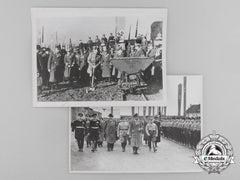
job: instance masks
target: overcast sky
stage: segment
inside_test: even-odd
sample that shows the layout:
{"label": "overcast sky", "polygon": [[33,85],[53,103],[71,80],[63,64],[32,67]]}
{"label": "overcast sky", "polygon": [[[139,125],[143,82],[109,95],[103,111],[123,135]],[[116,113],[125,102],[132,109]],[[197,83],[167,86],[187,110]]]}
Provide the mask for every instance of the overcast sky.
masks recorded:
{"label": "overcast sky", "polygon": [[[37,39],[39,39],[41,35],[41,30],[44,26],[44,35],[45,43],[48,44],[52,42],[55,43],[56,37],[56,32],[58,33],[58,41],[68,43],[71,37],[73,44],[78,43],[80,39],[85,42],[88,40],[88,37],[92,37],[93,40],[97,34],[100,39],[103,33],[108,37],[110,33],[115,33],[116,24],[118,24],[118,31],[123,30],[125,33],[125,37],[127,38],[129,33],[130,25],[131,27],[131,38],[134,38],[136,29],[136,23],[138,19],[138,32],[145,35],[149,38],[151,30],[150,31],[151,24],[155,21],[159,21],[158,17],[148,16],[134,16],[120,17],[111,16],[107,17],[79,17],[57,18],[39,18],[37,21]],[[121,19],[118,21],[116,21],[116,18]]]}
{"label": "overcast sky", "polygon": [[[167,115],[177,115],[178,111],[178,84],[182,83],[183,85],[183,77],[185,76],[167,76],[167,94],[168,101],[167,99],[168,104],[167,109]],[[187,76],[187,86],[186,90],[187,94],[186,102],[187,102],[186,108],[189,108],[191,104],[202,104],[202,80],[201,76]],[[131,107],[114,107],[114,115],[115,117],[119,117],[121,115],[131,115],[132,112]],[[107,116],[111,111],[111,107],[107,107],[101,108],[103,107],[100,107],[96,108],[92,108],[103,113],[103,116]],[[143,107],[135,107],[135,112],[139,112],[139,115],[143,115]],[[182,91],[182,100],[181,113],[183,116],[183,88]],[[155,114],[157,114],[157,107],[155,107]],[[148,114],[148,110],[146,110],[147,115]],[[107,110],[102,110],[105,109]]]}

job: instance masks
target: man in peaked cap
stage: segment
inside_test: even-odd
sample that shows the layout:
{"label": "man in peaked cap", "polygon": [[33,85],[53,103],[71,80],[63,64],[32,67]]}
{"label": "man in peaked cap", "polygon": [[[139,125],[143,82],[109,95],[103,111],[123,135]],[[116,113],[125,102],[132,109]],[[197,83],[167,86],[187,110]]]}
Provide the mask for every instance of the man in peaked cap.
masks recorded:
{"label": "man in peaked cap", "polygon": [[131,56],[134,57],[145,57],[146,55],[146,54],[142,48],[140,43],[136,43],[135,46],[135,51],[133,55]]}
{"label": "man in peaked cap", "polygon": [[119,138],[121,142],[122,150],[122,152],[125,152],[128,139],[128,136],[129,124],[128,120],[122,117],[121,117],[119,125],[118,123],[117,131],[117,135]]}
{"label": "man in peaked cap", "polygon": [[157,115],[154,116],[154,121],[152,121],[156,124],[158,133],[157,134],[155,142],[155,146],[157,147],[157,143],[160,142],[161,142],[161,134],[162,128],[161,123],[159,119],[159,116]]}
{"label": "man in peaked cap", "polygon": [[60,45],[56,45],[55,48],[55,52],[50,54],[48,61],[48,70],[50,74],[49,82],[51,83],[51,87],[53,88],[54,87],[58,88],[58,85],[61,80],[61,75],[62,71],[63,67],[62,69],[63,58],[60,51],[61,51],[61,49]]}
{"label": "man in peaked cap", "polygon": [[106,137],[107,145],[107,150],[109,151],[113,151],[114,147],[114,143],[116,142],[117,126],[117,124],[115,120],[113,119],[113,115],[111,114],[110,113],[108,117],[110,118],[106,121],[105,128]]}
{"label": "man in peaked cap", "polygon": [[84,141],[84,137],[86,128],[86,122],[84,118],[82,113],[78,113],[78,117],[77,118],[72,124],[72,131],[75,132],[75,137],[77,141],[80,153],[81,152],[83,152]]}
{"label": "man in peaked cap", "polygon": [[145,130],[147,135],[148,135],[148,141],[149,151],[151,151],[152,145],[153,143],[153,149],[155,153],[157,151],[156,142],[158,135],[160,132],[159,133],[158,128],[156,124],[155,122],[154,124],[154,119],[150,119],[146,126]]}
{"label": "man in peaked cap", "polygon": [[89,134],[92,145],[92,150],[90,151],[95,152],[97,149],[97,145],[99,137],[100,127],[101,129],[101,124],[99,120],[97,118],[97,114],[93,113],[95,114],[92,114],[92,120],[90,121],[89,128]]}
{"label": "man in peaked cap", "polygon": [[140,120],[137,113],[133,115],[133,119],[129,122],[129,133],[128,133],[131,139],[131,144],[133,148],[133,154],[138,154],[138,150],[139,148],[142,144],[142,140],[143,124],[141,120]]}

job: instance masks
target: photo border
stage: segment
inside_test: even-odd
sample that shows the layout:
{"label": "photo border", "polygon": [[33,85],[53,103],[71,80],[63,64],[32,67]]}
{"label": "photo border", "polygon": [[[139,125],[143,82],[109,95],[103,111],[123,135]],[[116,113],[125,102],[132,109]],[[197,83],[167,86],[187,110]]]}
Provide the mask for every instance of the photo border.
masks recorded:
{"label": "photo border", "polygon": [[[68,144],[69,146],[68,151],[69,149],[69,173],[72,174],[166,174],[175,173],[173,174],[182,173],[201,173],[205,171],[199,167],[199,171],[168,171],[164,172],[160,171],[75,171],[71,170],[71,118],[72,112],[71,108],[76,108],[74,107],[70,107],[69,110],[69,118],[68,122],[69,126],[68,132],[69,140]],[[200,109],[201,113],[201,140],[203,137],[204,132],[203,125],[203,103],[203,76],[201,75],[167,75],[167,78],[170,78],[176,76],[180,76],[184,77],[185,76],[190,77],[197,76],[202,79],[201,80],[201,102]],[[194,164],[194,158],[192,160],[193,167],[194,166],[196,166],[196,164]],[[193,152],[193,156],[191,157],[195,157]],[[93,105],[92,107],[94,107]],[[140,107],[142,107],[141,105]],[[147,105],[146,107],[148,107]]]}
{"label": "photo border", "polygon": [[[167,100],[166,63],[166,56],[167,34],[167,16],[168,12],[167,8],[31,8],[32,30],[32,81],[33,107],[59,107],[96,106],[129,106],[131,103],[131,106],[166,106]],[[36,47],[37,43],[36,36],[37,31],[36,30],[36,18],[49,17],[85,17],[83,16],[89,17],[104,16],[102,17],[113,15],[111,16],[116,16],[123,15],[125,14],[136,16],[139,14],[142,16],[148,15],[155,16],[159,16],[159,20],[163,21],[163,42],[162,49],[163,47],[162,56],[162,71],[163,87],[162,91],[163,95],[163,99],[159,100],[151,101],[50,101],[48,102],[38,101],[37,88],[37,67],[36,52],[37,54]],[[144,14],[140,14],[143,12],[144,10]]]}

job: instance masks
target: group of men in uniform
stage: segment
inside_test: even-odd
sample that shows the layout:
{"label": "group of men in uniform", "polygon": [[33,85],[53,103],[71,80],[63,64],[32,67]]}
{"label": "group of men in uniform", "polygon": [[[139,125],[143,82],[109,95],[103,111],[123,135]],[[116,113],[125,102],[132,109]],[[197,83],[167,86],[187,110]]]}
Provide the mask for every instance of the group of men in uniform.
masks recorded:
{"label": "group of men in uniform", "polygon": [[111,60],[112,58],[131,57],[152,57],[156,59],[156,62],[152,63],[150,67],[144,72],[145,76],[143,79],[147,80],[152,79],[161,80],[161,63],[157,61],[162,58],[162,52],[161,43],[158,41],[151,42],[147,41],[146,37],[140,36],[133,40],[125,40],[120,37],[122,36],[115,36],[111,33],[108,39],[104,34],[100,40],[97,35],[94,41],[90,38],[85,45],[81,40],[76,47],[71,44],[67,47],[63,45],[56,45],[54,49],[47,48],[43,45],[37,45],[37,63],[38,87],[39,93],[46,89],[59,89],[59,83],[64,81],[69,82],[70,88],[73,84],[73,82],[77,81],[77,85],[82,86],[91,86],[92,89],[95,89],[96,82],[103,80],[120,82],[123,77],[122,73],[112,65]]}
{"label": "group of men in uniform", "polygon": [[200,141],[201,137],[201,126],[200,117],[186,117],[176,116],[174,117],[169,117],[163,118],[162,124],[163,136],[168,139],[172,140],[178,143],[186,146],[190,148],[195,149],[198,142]]}
{"label": "group of men in uniform", "polygon": [[122,152],[125,152],[127,144],[132,145],[133,154],[138,154],[138,149],[142,146],[143,138],[143,134],[146,134],[149,148],[149,151],[151,151],[152,145],[155,153],[157,150],[157,144],[160,140],[161,125],[158,115],[153,118],[148,117],[148,121],[144,126],[144,122],[139,118],[138,114],[134,114],[131,119],[122,118],[118,121],[119,120],[114,119],[112,114],[109,114],[109,118],[105,120],[98,118],[97,114],[87,115],[85,117],[83,113],[79,113],[76,119],[72,122],[71,127],[78,145],[79,151],[83,153],[84,142],[85,140],[88,148],[89,144],[92,148],[91,151],[93,152],[97,151],[97,148],[103,146],[103,141],[106,140],[107,146],[107,151],[114,151],[114,145],[118,139],[121,143]]}

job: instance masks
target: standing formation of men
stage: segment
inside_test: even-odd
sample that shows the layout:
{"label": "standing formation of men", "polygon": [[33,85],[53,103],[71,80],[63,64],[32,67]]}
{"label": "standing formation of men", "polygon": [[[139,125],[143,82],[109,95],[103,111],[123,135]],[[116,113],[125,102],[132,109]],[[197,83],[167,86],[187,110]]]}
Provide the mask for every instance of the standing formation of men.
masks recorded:
{"label": "standing formation of men", "polygon": [[195,149],[198,142],[200,141],[201,137],[201,126],[200,117],[191,117],[193,118],[186,117],[186,118],[176,116],[178,117],[169,117],[163,120],[162,125],[163,133],[164,137],[170,140],[172,140],[180,144],[187,146],[187,147]]}
{"label": "standing formation of men", "polygon": [[111,62],[111,58],[128,57],[152,57],[156,60],[145,70],[143,79],[151,86],[158,83],[161,87],[161,82],[156,82],[162,80],[162,68],[160,60],[162,59],[162,50],[161,45],[158,41],[150,42],[144,36],[140,36],[135,40],[124,40],[120,35],[116,37],[111,33],[108,39],[104,33],[100,39],[97,35],[94,41],[90,37],[86,44],[80,40],[78,45],[74,45],[70,44],[66,47],[62,45],[56,45],[54,49],[47,48],[44,46],[37,45],[37,62],[38,84],[39,94],[43,90],[56,89],[60,88],[59,84],[62,82],[69,82],[70,87],[74,85],[74,81],[79,86],[90,86],[90,88],[94,90],[98,81],[115,81],[120,83],[122,76],[123,78],[124,73],[114,67]]}

